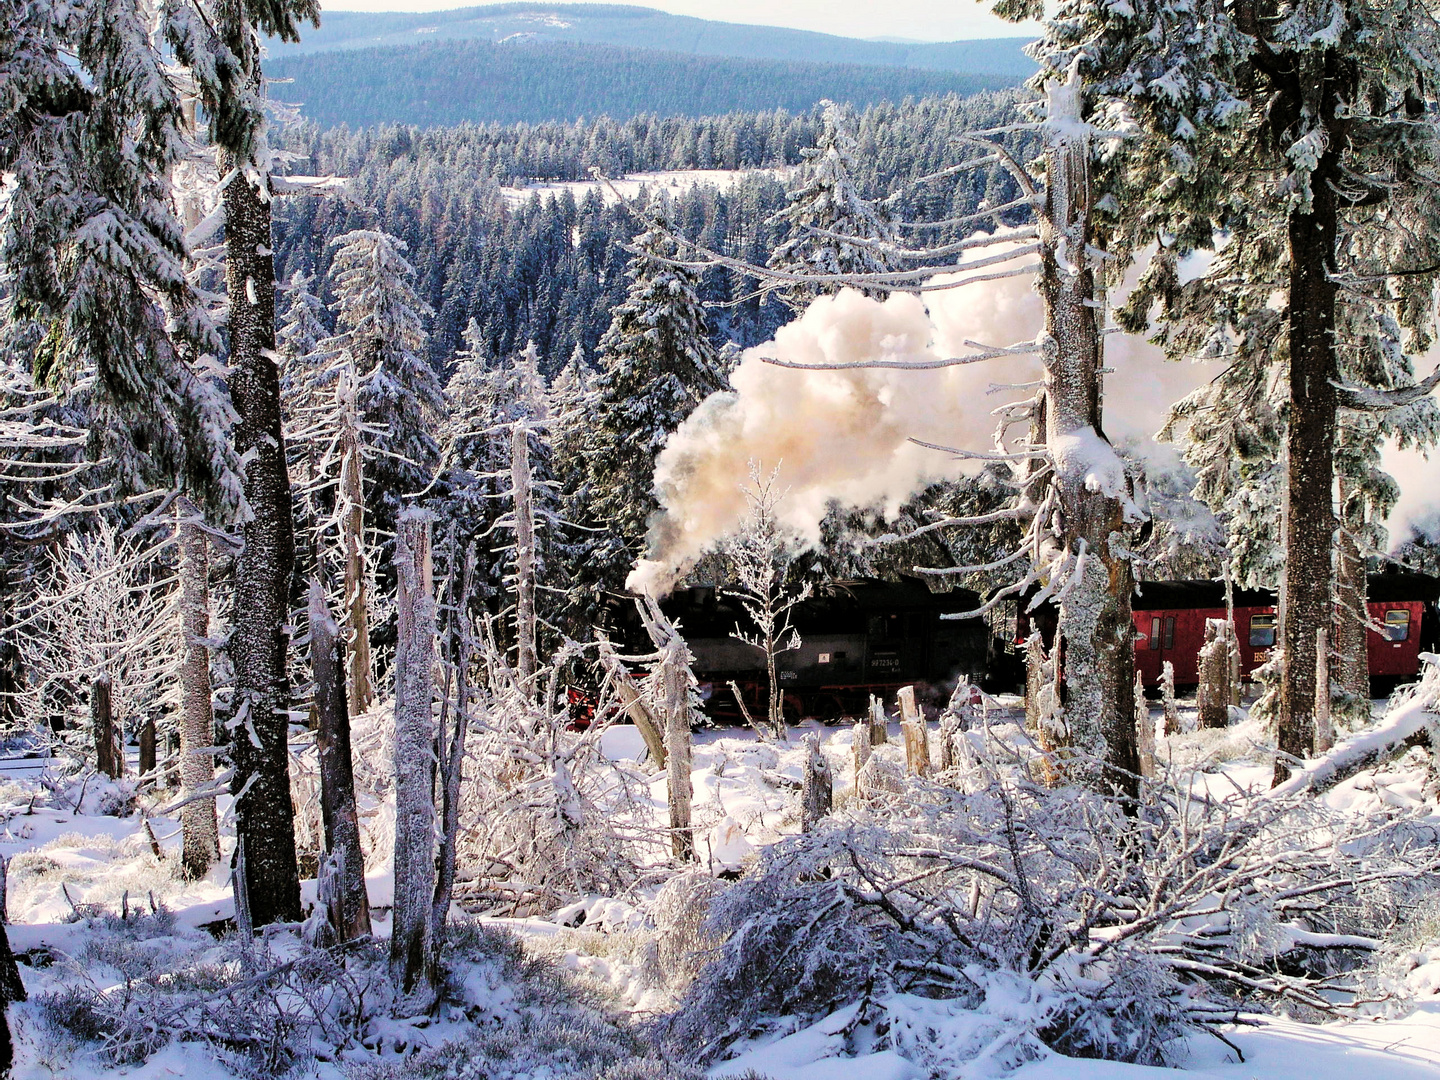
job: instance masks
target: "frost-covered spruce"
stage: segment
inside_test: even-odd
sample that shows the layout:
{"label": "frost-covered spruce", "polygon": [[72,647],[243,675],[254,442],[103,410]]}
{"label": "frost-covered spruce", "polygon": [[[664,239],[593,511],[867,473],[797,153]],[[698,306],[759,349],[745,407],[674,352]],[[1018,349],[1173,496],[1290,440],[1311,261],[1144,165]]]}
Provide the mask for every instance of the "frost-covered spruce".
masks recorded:
{"label": "frost-covered spruce", "polygon": [[600,373],[594,384],[599,401],[586,448],[585,524],[602,528],[605,534],[594,542],[587,560],[586,586],[592,590],[619,589],[636,559],[642,555],[648,520],[658,507],[652,488],[655,459],[668,437],[706,396],[725,387],[698,293],[699,281],[696,271],[662,261],[678,257],[664,203],[657,199],[647,211],[644,230],[634,241],[626,300],[616,308],[599,348]]}
{"label": "frost-covered spruce", "polygon": [[[863,197],[856,182],[858,144],[853,131],[855,120],[850,107],[824,100],[821,130],[815,147],[802,151],[804,162],[799,174],[799,184],[787,193],[788,205],[769,224],[785,226],[787,236],[772,252],[768,264],[771,269],[791,274],[852,275],[892,271],[892,259],[880,245],[896,243],[898,233],[885,208]],[[839,286],[796,282],[776,292],[792,310],[801,311],[817,296],[838,291]]]}
{"label": "frost-covered spruce", "polygon": [[[1440,260],[1435,228],[1436,79],[1440,72],[1440,30],[1428,5],[1417,0],[1374,5],[1355,0],[1296,2],[1278,19],[1263,2],[1177,6],[1160,0],[1101,6],[1070,0],[1049,25],[1040,56],[1054,72],[1075,68],[1095,89],[1101,115],[1144,136],[1124,141],[1112,159],[1106,196],[1122,254],[1158,240],[1161,244],[1130,304],[1126,322],[1136,330],[1157,299],[1168,309],[1167,343],[1175,356],[1224,357],[1231,365],[1216,391],[1228,404],[1216,416],[1200,418],[1205,392],[1190,403],[1197,430],[1190,437],[1211,486],[1228,471],[1242,485],[1261,481],[1260,470],[1226,470],[1231,446],[1283,463],[1283,482],[1267,481],[1284,506],[1280,642],[1285,660],[1279,677],[1277,782],[1289,771],[1285,761],[1310,754],[1314,737],[1316,634],[1332,621],[1338,409],[1398,418],[1395,409],[1433,409],[1424,399],[1434,382],[1415,383],[1408,357],[1427,346],[1434,331],[1432,293]],[[1206,276],[1185,284],[1177,271],[1179,257],[1196,248],[1211,248],[1222,229],[1228,240]],[[1022,0],[1008,5],[1019,15],[1040,5]],[[1250,431],[1264,432],[1271,448],[1255,447]]]}
{"label": "frost-covered spruce", "polygon": [[367,444],[373,455],[367,481],[367,502],[381,529],[391,528],[403,496],[424,488],[431,480],[438,450],[432,431],[444,411],[443,390],[425,355],[428,336],[423,322],[432,312],[414,289],[414,269],[404,257],[406,244],[385,232],[357,229],[337,237],[332,243],[337,248],[329,274],[335,297],[335,335],[322,346],[335,354],[334,365],[349,367],[356,381],[356,406],[367,429]]}
{"label": "frost-covered spruce", "polygon": [[105,456],[110,477],[119,487],[143,490],[183,482],[198,500],[227,515],[241,510],[239,459],[229,444],[230,408],[216,384],[198,375],[191,362],[221,349],[205,307],[187,280],[182,228],[174,212],[171,174],[190,146],[178,89],[168,70],[150,4],[132,0],[112,4],[7,4],[0,37],[0,171],[8,179],[0,208],[0,270],[6,283],[0,303],[6,325],[39,329],[24,361],[40,380],[68,397],[84,398],[92,431],[91,451]]}

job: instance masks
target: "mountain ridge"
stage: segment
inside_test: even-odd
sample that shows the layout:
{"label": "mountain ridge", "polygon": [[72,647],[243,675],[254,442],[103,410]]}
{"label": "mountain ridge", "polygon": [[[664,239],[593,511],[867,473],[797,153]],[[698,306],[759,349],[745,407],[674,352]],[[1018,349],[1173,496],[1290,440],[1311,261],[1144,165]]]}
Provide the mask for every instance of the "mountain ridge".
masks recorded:
{"label": "mountain ridge", "polygon": [[424,13],[333,11],[323,15],[320,28],[307,30],[298,44],[269,39],[266,46],[273,59],[381,47],[402,47],[445,41],[478,40],[604,45],[708,57],[901,67],[999,77],[1020,81],[1037,69],[1022,50],[1027,38],[1000,38],[928,43],[860,39],[816,32],[675,15],[640,6],[517,2]]}

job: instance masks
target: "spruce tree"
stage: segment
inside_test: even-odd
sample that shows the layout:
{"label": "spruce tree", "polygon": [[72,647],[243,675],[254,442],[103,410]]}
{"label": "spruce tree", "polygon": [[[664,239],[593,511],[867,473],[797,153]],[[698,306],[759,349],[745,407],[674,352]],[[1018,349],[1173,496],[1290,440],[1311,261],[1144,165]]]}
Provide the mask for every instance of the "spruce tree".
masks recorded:
{"label": "spruce tree", "polygon": [[235,563],[234,613],[228,651],[234,664],[237,732],[231,742],[238,849],[237,902],[245,903],[253,926],[301,918],[288,762],[290,690],[287,671],[289,598],[294,552],[292,505],[283,434],[275,333],[275,285],[268,148],[266,144],[260,34],[297,42],[302,21],[319,22],[318,0],[184,0],[164,7],[167,37],[178,62],[191,70],[218,155],[218,172],[228,179],[223,192],[231,397],[239,418],[234,431],[234,450],[247,461],[243,491],[251,513],[241,527],[243,548]]}
{"label": "spruce tree", "polygon": [[[789,205],[773,217],[769,225],[784,226],[789,235],[773,250],[768,265],[774,270],[794,274],[848,274],[883,273],[895,268],[886,248],[895,244],[896,230],[886,210],[863,197],[856,183],[857,155],[853,110],[832,101],[823,101],[823,125],[815,147],[801,152],[805,162],[799,173],[799,186],[786,193]],[[778,295],[793,310],[800,312],[817,296],[837,291],[839,287],[797,282],[778,291]],[[882,296],[881,292],[866,290],[869,295]]]}
{"label": "spruce tree", "polygon": [[366,501],[374,524],[389,534],[405,498],[425,488],[432,478],[439,448],[432,433],[445,407],[442,387],[427,359],[427,333],[423,321],[433,313],[414,287],[415,270],[405,258],[406,244],[390,234],[375,230],[354,230],[331,241],[337,249],[329,276],[335,297],[335,334],[321,346],[333,356],[332,369],[341,365],[353,373],[356,386],[356,407],[366,428],[371,461],[366,478]]}
{"label": "spruce tree", "polygon": [[[1142,150],[1117,153],[1111,204],[1130,242],[1163,242],[1131,306],[1129,322],[1138,324],[1154,299],[1169,303],[1174,327],[1169,339],[1175,353],[1233,358],[1249,387],[1284,386],[1273,405],[1283,418],[1283,572],[1280,583],[1282,665],[1278,706],[1277,783],[1314,745],[1316,633],[1330,626],[1333,600],[1337,431],[1341,407],[1378,413],[1414,405],[1432,384],[1414,384],[1407,356],[1427,346],[1434,330],[1431,297],[1440,263],[1436,230],[1436,81],[1440,74],[1440,32],[1430,6],[1418,0],[1375,5],[1353,0],[1249,1],[1178,6],[1158,2],[1096,8],[1076,2],[1060,18],[1079,69],[1100,85],[1116,124],[1142,119],[1149,133]],[[1184,286],[1176,275],[1177,255],[1212,244],[1222,229],[1230,238],[1209,275]],[[1148,69],[1112,44],[1121,37],[1148,41]],[[1391,354],[1388,370],[1367,371],[1356,359],[1376,348]],[[1272,359],[1282,365],[1273,385],[1266,367]]]}
{"label": "spruce tree", "polygon": [[91,426],[91,456],[105,456],[118,486],[133,491],[180,481],[214,512],[233,517],[243,505],[237,456],[228,445],[230,410],[221,393],[191,366],[204,355],[220,352],[220,341],[186,275],[183,233],[174,211],[171,174],[189,146],[181,99],[155,38],[148,4],[123,0],[112,5],[4,3],[0,31],[0,169],[6,191],[0,202],[0,312],[10,348],[18,347],[37,384],[79,399]]}
{"label": "spruce tree", "polygon": [[658,200],[647,212],[644,231],[634,240],[628,275],[630,283],[624,302],[617,307],[599,348],[600,373],[595,381],[596,410],[585,450],[586,468],[585,523],[598,531],[589,544],[583,587],[593,605],[604,591],[618,591],[635,560],[643,555],[648,519],[659,508],[653,489],[654,462],[668,437],[706,396],[724,387],[699,295],[699,277],[693,270],[664,261],[677,259],[677,248],[664,207]]}

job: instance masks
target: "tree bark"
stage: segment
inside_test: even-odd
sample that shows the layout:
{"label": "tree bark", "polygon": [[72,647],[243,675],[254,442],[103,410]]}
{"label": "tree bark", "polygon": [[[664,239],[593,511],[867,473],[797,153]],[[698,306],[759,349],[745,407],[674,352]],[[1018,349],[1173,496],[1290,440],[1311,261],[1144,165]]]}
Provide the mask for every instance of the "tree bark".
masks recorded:
{"label": "tree bark", "polygon": [[[183,496],[177,505],[182,652],[179,676],[180,702],[179,731],[180,738],[179,767],[183,798],[189,798],[214,782],[214,765],[210,750],[215,743],[209,649],[208,540],[195,519],[198,510]],[[189,802],[181,811],[183,868],[186,878],[197,879],[205,876],[219,856],[218,829],[214,797]]]}
{"label": "tree bark", "polygon": [[1340,112],[1349,102],[1340,83],[1350,83],[1332,51],[1313,73],[1285,72],[1279,79],[1273,109],[1277,131],[1301,131],[1319,122],[1330,134],[1310,182],[1311,199],[1291,211],[1288,222],[1289,260],[1288,325],[1289,380],[1285,550],[1280,602],[1283,661],[1277,718],[1277,754],[1273,782],[1279,784],[1290,776],[1289,759],[1309,757],[1314,748],[1316,704],[1315,683],[1317,630],[1331,625],[1335,516],[1333,507],[1338,368],[1335,343],[1337,288],[1335,281],[1339,217],[1338,187],[1345,183],[1339,161],[1347,134]]}
{"label": "tree bark", "polygon": [[[1362,522],[1342,522],[1337,536],[1335,642],[1336,670],[1333,675],[1344,691],[1362,699],[1370,697],[1367,627],[1368,617],[1368,585],[1365,560],[1350,528],[1360,526]],[[1342,477],[1339,486],[1339,500],[1342,507],[1347,504],[1348,486]]]}
{"label": "tree bark", "polygon": [[[1046,183],[1039,288],[1046,307],[1041,356],[1045,367],[1046,443],[1057,457],[1056,475],[1062,523],[1058,540],[1080,579],[1066,586],[1059,607],[1059,639],[1053,648],[1064,668],[1064,713],[1068,744],[1076,756],[1066,770],[1074,780],[1133,796],[1138,793],[1138,762],[1134,718],[1134,631],[1130,608],[1135,579],[1126,544],[1125,492],[1094,481],[1094,470],[1110,466],[1092,461],[1095,451],[1110,451],[1101,422],[1101,306],[1089,252],[1093,241],[1089,138],[1081,134],[1079,102],[1068,102],[1064,95],[1080,93],[1078,87],[1051,89],[1051,128],[1046,153]],[[1123,476],[1111,476],[1109,483],[1123,483]]]}
{"label": "tree bark", "polygon": [[409,1011],[426,1012],[435,1000],[437,973],[433,964],[431,913],[436,873],[434,839],[436,819],[434,772],[436,731],[433,714],[436,620],[432,577],[430,539],[431,515],[413,508],[399,515],[396,543],[398,633],[395,656],[395,763],[396,819],[394,853],[395,896],[390,951],[391,979]]}
{"label": "tree bark", "polygon": [[536,664],[535,548],[535,535],[532,499],[528,428],[524,422],[517,422],[513,427],[511,449],[511,475],[516,553],[515,562],[517,673],[520,686],[527,697],[533,697]]}
{"label": "tree bark", "polygon": [[320,794],[325,847],[336,863],[335,910],[331,921],[340,942],[371,934],[371,922],[354,786],[349,717],[339,629],[329,609],[318,579],[312,579],[309,591],[310,650],[318,724],[317,742],[320,770]]}
{"label": "tree bark", "polygon": [[802,784],[801,809],[801,833],[810,833],[822,818],[831,813],[833,791],[832,776],[828,760],[820,747],[820,734],[812,733],[805,736],[805,766]]}
{"label": "tree bark", "polygon": [[345,571],[344,576],[346,627],[349,637],[345,669],[347,685],[346,692],[348,715],[353,719],[368,710],[373,702],[372,666],[368,617],[368,586],[364,550],[364,507],[363,466],[353,384],[337,390],[337,395],[348,394],[340,403],[342,413],[340,489],[343,501],[342,526]]}
{"label": "tree bark", "polygon": [[113,779],[119,778],[124,772],[123,746],[120,744],[113,720],[111,679],[108,675],[99,675],[92,680],[90,692],[90,720],[96,751],[96,768],[99,773]]}
{"label": "tree bark", "polygon": [[[234,433],[236,452],[248,461],[243,490],[252,516],[240,527],[244,547],[236,560],[233,627],[229,647],[235,672],[237,727],[231,746],[237,835],[245,837],[245,870],[251,917],[255,926],[302,918],[288,765],[289,687],[286,662],[289,589],[294,557],[292,505],[282,430],[279,383],[275,359],[275,289],[269,200],[241,170],[224,189],[231,397],[239,417]],[[245,165],[229,151],[221,151],[221,175]]]}

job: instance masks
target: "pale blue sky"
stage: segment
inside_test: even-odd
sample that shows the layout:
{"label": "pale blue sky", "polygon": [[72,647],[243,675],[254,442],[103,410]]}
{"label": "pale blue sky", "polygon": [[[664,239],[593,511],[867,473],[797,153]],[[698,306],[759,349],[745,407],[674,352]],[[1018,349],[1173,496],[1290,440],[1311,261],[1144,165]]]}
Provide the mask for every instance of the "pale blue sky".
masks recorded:
{"label": "pale blue sky", "polygon": [[[673,13],[731,22],[781,26],[863,38],[890,37],[932,41],[1023,35],[1028,31],[990,15],[988,5],[977,0],[722,0],[620,0]],[[477,6],[476,0],[322,0],[325,10],[378,11],[428,11]]]}

